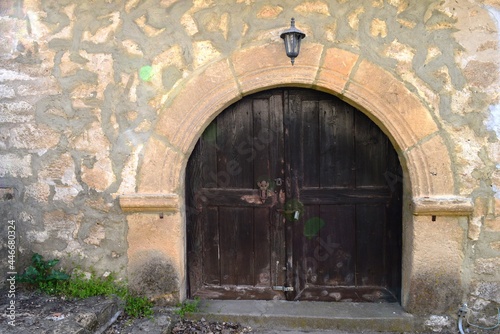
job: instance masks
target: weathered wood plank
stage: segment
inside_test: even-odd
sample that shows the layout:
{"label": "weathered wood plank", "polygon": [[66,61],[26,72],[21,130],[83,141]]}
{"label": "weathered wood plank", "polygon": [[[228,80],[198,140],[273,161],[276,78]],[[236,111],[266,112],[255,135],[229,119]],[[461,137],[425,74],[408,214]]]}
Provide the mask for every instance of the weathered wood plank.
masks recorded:
{"label": "weathered wood plank", "polygon": [[322,205],[320,211],[319,217],[323,220],[324,225],[320,232],[320,262],[322,266],[322,276],[317,284],[337,286],[337,285],[350,286],[354,286],[356,248],[355,227],[355,205]]}
{"label": "weathered wood plank", "polygon": [[386,185],[385,176],[387,169],[388,145],[388,140],[384,133],[366,116],[360,112],[355,114],[355,141],[356,163],[356,187],[375,186],[382,186]]}
{"label": "weathered wood plank", "polygon": [[238,237],[240,224],[238,222],[242,215],[241,209],[239,208],[219,207],[219,220],[220,242],[220,252],[218,255],[220,260],[221,276],[221,285],[238,285],[238,265],[237,261],[238,251]]}
{"label": "weathered wood plank", "polygon": [[302,135],[300,139],[302,146],[302,161],[301,176],[303,180],[302,187],[319,187],[320,183],[320,148],[319,113],[318,100],[307,100],[301,102],[300,110],[301,114],[301,131]]}
{"label": "weathered wood plank", "polygon": [[385,225],[386,221],[385,212],[385,206],[365,205],[356,205],[356,239],[357,243],[356,270],[356,284],[360,286],[373,285],[386,286],[387,282],[386,272],[385,243]]}
{"label": "weathered wood plank", "polygon": [[222,113],[217,120],[217,168],[216,172],[217,178],[217,183],[219,188],[253,188],[253,161],[255,154],[253,132],[252,102],[249,100],[243,100]]}
{"label": "weathered wood plank", "polygon": [[353,188],[355,185],[355,162],[354,139],[354,108],[346,104],[336,103],[330,99],[320,101],[319,107],[320,123],[320,171],[321,187],[349,187]]}
{"label": "weathered wood plank", "polygon": [[204,261],[202,262],[203,272],[203,283],[216,284],[220,284],[221,280],[220,263],[218,259],[218,255],[220,251],[220,239],[218,221],[219,223],[219,213],[217,207],[210,206],[205,209],[201,221],[202,226],[201,227],[202,236],[197,239],[202,239],[203,245],[203,252],[200,257]]}
{"label": "weathered wood plank", "polygon": [[253,220],[254,227],[253,236],[254,244],[253,242],[254,252],[253,256],[254,258],[254,269],[252,285],[261,286],[271,286],[272,282],[271,263],[271,229],[272,225],[271,224],[272,218],[269,208],[254,208],[254,222]]}

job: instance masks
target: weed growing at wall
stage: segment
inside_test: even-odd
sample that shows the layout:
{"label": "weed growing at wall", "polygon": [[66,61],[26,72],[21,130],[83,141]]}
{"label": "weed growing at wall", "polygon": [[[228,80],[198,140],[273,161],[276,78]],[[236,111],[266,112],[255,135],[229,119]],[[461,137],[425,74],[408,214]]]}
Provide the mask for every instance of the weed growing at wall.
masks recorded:
{"label": "weed growing at wall", "polygon": [[199,298],[196,298],[192,301],[185,301],[184,303],[180,303],[176,306],[180,308],[175,312],[180,315],[181,318],[184,318],[185,314],[194,313],[198,311],[199,304],[200,300]]}
{"label": "weed growing at wall", "polygon": [[120,298],[125,301],[125,312],[130,316],[134,318],[144,316],[149,317],[153,315],[152,307],[152,303],[145,297],[133,295],[124,284],[117,283],[113,274],[111,274],[106,277],[98,277],[92,273],[89,279],[81,272],[76,271],[66,284],[60,285],[58,293],[69,297],[80,298],[86,298],[94,296],[107,296],[116,295]]}
{"label": "weed growing at wall", "polygon": [[32,264],[21,274],[16,276],[16,281],[22,283],[27,283],[31,286],[39,289],[47,293],[52,293],[56,291],[58,286],[63,284],[62,282],[68,281],[71,276],[60,270],[56,270],[53,268],[59,261],[58,259],[54,259],[46,261],[44,260],[42,255],[35,253],[32,257]]}
{"label": "weed growing at wall", "polygon": [[145,297],[137,296],[132,294],[125,284],[116,282],[115,276],[111,274],[106,277],[97,277],[94,272],[87,278],[81,270],[75,270],[71,276],[61,270],[55,270],[53,267],[60,261],[56,259],[45,261],[42,256],[38,254],[34,254],[32,258],[32,265],[25,270],[23,274],[17,276],[17,281],[27,283],[31,287],[52,295],[61,295],[72,298],[86,298],[94,296],[108,296],[115,295],[122,299],[125,303],[125,312],[130,316],[135,318],[143,316],[148,317],[153,316],[152,303]]}

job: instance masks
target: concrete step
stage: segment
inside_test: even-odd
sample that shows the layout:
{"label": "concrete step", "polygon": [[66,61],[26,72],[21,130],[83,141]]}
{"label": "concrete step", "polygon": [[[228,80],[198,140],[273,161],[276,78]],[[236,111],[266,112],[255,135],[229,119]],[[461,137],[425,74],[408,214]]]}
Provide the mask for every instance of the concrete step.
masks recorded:
{"label": "concrete step", "polygon": [[414,319],[412,315],[404,312],[401,306],[396,303],[336,303],[299,301],[295,302],[278,300],[269,301],[253,300],[202,300],[199,305],[199,312],[190,314],[188,318],[194,320],[204,318],[209,321],[230,322],[237,322],[254,329],[279,330],[336,330],[352,332],[395,332],[400,333],[413,331]]}

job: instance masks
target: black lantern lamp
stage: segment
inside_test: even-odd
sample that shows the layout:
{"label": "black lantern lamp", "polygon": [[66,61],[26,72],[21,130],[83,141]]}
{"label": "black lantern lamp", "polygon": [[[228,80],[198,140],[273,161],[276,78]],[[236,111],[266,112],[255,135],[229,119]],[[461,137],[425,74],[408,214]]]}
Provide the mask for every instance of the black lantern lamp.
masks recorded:
{"label": "black lantern lamp", "polygon": [[291,20],[291,24],[290,28],[284,31],[280,36],[284,41],[287,56],[291,58],[292,65],[294,65],[295,58],[299,55],[301,39],[305,38],[306,35],[301,31],[295,27],[295,20],[293,17]]}

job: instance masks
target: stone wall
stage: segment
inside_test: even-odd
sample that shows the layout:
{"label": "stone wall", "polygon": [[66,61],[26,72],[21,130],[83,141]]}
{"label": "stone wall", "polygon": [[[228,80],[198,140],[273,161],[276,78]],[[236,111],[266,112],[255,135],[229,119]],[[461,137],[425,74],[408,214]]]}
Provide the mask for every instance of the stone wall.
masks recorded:
{"label": "stone wall", "polygon": [[[474,212],[431,221],[432,210],[416,218],[411,210],[405,214],[405,242],[409,247],[405,273],[407,306],[412,312],[454,314],[461,302],[467,302],[475,312],[492,314],[500,302],[500,88],[499,66],[500,8],[499,1],[320,0],[305,1],[209,0],[83,1],[7,0],[0,3],[0,210],[2,217],[1,257],[7,258],[7,222],[16,221],[17,268],[25,267],[32,252],[62,259],[62,266],[92,268],[98,272],[113,271],[153,297],[174,301],[185,297],[183,169],[195,139],[217,112],[186,115],[186,104],[211,94],[211,85],[231,93],[215,102],[198,101],[195,110],[221,110],[245,94],[283,84],[279,78],[285,76],[297,85],[327,90],[346,99],[371,116],[391,138],[404,162],[407,205],[416,197],[451,195],[471,200]],[[278,34],[288,27],[291,16],[296,18],[297,26],[307,34],[295,67],[291,69]],[[374,110],[385,103],[394,107],[393,116],[407,108],[404,118],[415,133],[414,143],[397,138],[398,122],[388,123]],[[176,195],[155,198],[159,205],[120,206],[120,196],[140,193]],[[142,280],[152,267],[164,268],[171,276]],[[425,300],[438,293],[446,296],[431,303]],[[363,99],[363,90],[374,92],[373,99]],[[417,188],[415,179],[424,180],[430,186]],[[422,164],[410,165],[422,155],[428,156]],[[8,272],[7,262],[1,261],[0,272]],[[336,75],[345,77],[337,90]],[[159,220],[158,211],[165,211],[165,218]],[[452,267],[434,271],[433,266]],[[154,160],[157,155],[166,156],[165,160]],[[160,280],[162,287],[150,287]],[[429,118],[423,127],[422,115]],[[165,188],[151,186],[156,182]],[[250,79],[249,69],[255,69]]]}

